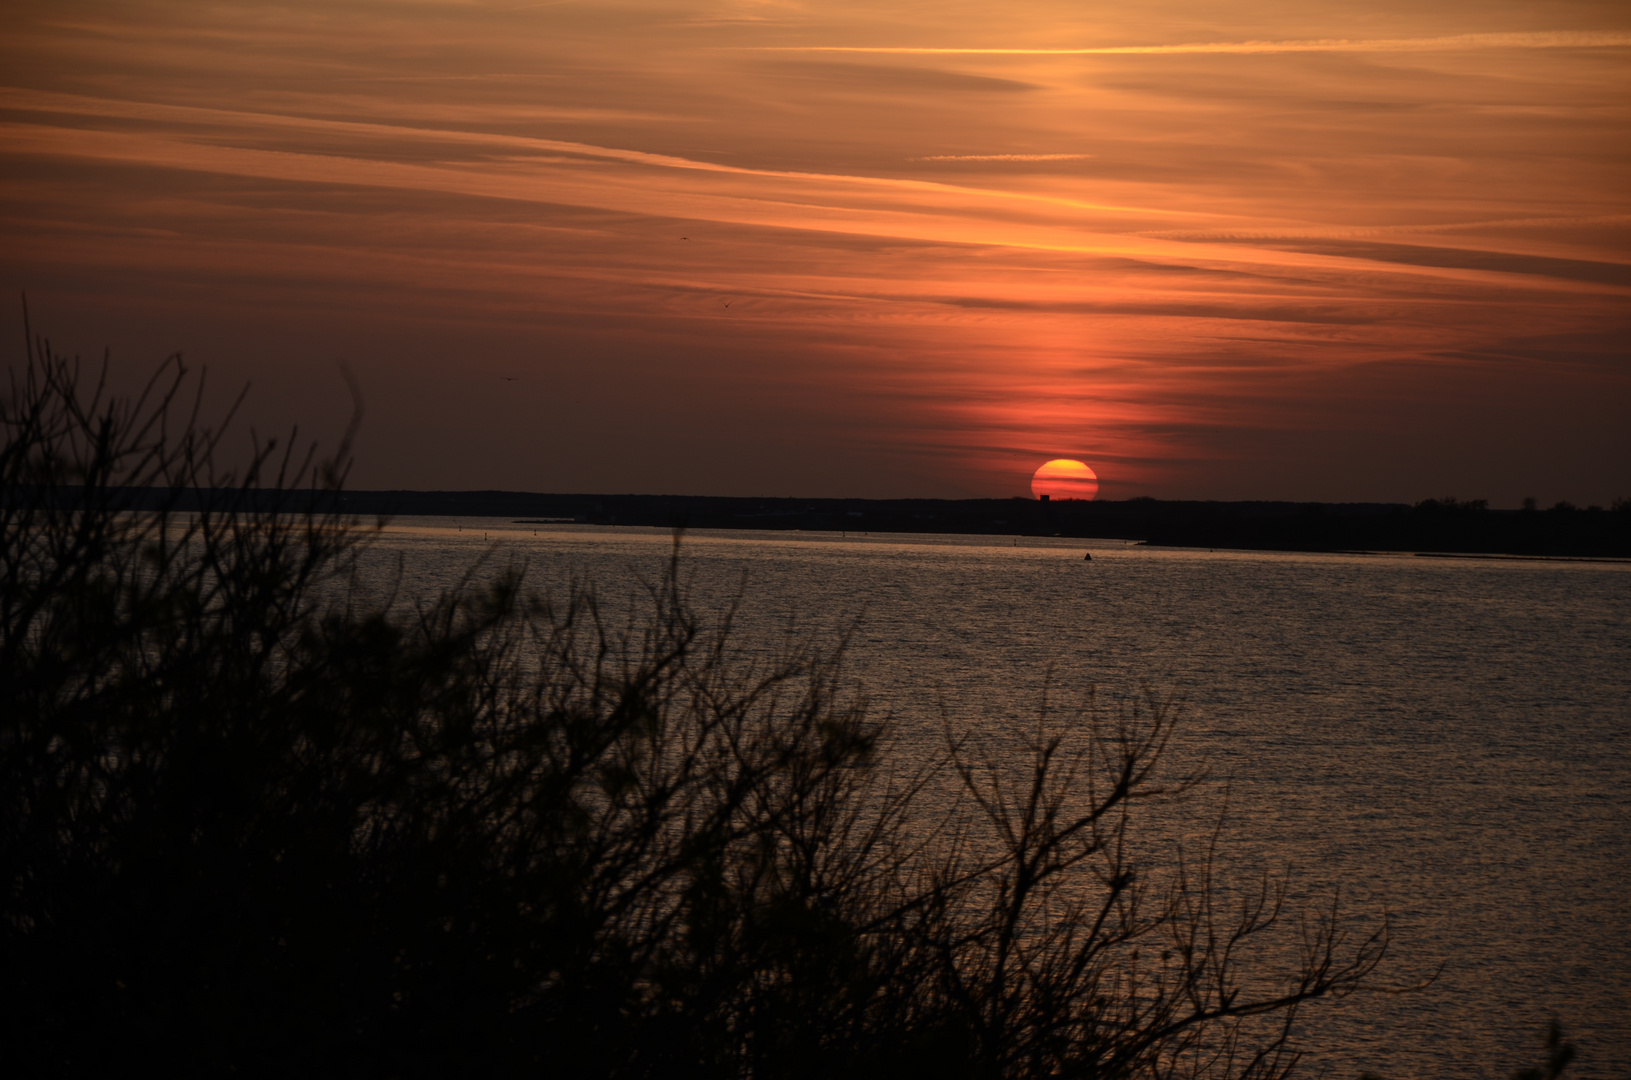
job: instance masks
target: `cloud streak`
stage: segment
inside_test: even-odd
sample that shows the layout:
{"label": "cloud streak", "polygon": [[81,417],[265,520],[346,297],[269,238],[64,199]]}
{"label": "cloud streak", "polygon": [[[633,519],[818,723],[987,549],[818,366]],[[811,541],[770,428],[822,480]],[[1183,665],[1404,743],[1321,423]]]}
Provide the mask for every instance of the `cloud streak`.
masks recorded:
{"label": "cloud streak", "polygon": [[1028,162],[1078,160],[1085,160],[1094,156],[1086,153],[1008,153],[1000,154],[930,155],[909,159],[915,161],[977,161]]}
{"label": "cloud streak", "polygon": [[[671,155],[559,140],[437,128],[325,119],[299,116],[40,94],[0,87],[0,107],[124,119],[166,120],[188,125],[217,124],[388,138],[393,140],[442,142],[479,147],[598,158],[655,168],[707,172],[737,176],[850,185],[923,194],[940,193],[1009,202],[1052,204],[1057,207],[1122,215],[1172,216],[1172,210],[1099,203],[1053,194],[978,188],[930,180],[744,167]],[[51,129],[39,125],[1,124],[17,140],[11,147],[16,152],[138,159],[142,156],[130,139],[113,133],[95,142],[80,137],[79,129]],[[151,160],[186,166],[184,144],[196,147],[191,163],[230,171],[271,169],[271,174],[294,180],[311,174],[292,162],[287,168],[270,164],[274,159],[248,152],[237,154],[208,140],[184,142],[162,138],[154,140]],[[1087,155],[986,155],[962,160],[1050,160]],[[310,168],[317,168],[319,157],[332,157],[334,169],[370,166],[341,155],[306,155]],[[1223,216],[1197,211],[1178,216],[1216,219]],[[233,161],[261,161],[261,166],[232,166]],[[454,190],[463,190],[480,180],[459,181]],[[533,156],[533,163],[550,163],[550,159]],[[380,169],[373,176],[383,178],[390,170]],[[267,152],[288,155],[289,150]]]}
{"label": "cloud streak", "polygon": [[1187,55],[1348,52],[1359,53],[1455,52],[1500,49],[1540,49],[1631,48],[1631,33],[1557,31],[1513,33],[1482,33],[1416,38],[1359,39],[1263,40],[1172,44],[1065,47],[963,47],[811,45],[755,47],[760,51],[777,52],[998,56]]}

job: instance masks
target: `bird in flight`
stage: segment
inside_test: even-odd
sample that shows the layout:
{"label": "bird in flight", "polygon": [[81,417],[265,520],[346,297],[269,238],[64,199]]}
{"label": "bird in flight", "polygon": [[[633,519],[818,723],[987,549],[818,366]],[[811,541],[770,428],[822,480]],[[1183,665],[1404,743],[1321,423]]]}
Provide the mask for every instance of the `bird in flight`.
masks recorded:
{"label": "bird in flight", "polygon": [[518,377],[501,377],[502,381],[518,381]]}

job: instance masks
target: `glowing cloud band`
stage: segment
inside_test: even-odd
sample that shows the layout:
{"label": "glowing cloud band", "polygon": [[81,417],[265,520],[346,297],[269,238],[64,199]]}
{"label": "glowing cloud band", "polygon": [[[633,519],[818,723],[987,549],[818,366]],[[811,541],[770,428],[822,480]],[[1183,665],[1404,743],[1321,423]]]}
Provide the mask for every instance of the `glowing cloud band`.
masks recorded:
{"label": "glowing cloud band", "polygon": [[1616,48],[1631,46],[1631,34],[1587,32],[1465,34],[1441,37],[1363,40],[1330,39],[1199,43],[1164,45],[1112,46],[1057,48],[858,46],[794,46],[764,47],[754,51],[953,55],[1008,55],[1031,56],[1217,54],[1333,52],[1409,52],[1499,49]]}

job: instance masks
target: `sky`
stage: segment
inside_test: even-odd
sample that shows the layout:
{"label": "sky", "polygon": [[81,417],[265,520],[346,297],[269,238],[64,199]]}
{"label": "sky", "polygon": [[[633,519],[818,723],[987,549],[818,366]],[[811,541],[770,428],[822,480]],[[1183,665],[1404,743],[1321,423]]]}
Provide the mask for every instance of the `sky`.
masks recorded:
{"label": "sky", "polygon": [[[364,410],[353,487],[863,497],[1027,496],[1033,470],[1054,457],[1086,461],[1100,479],[1099,497],[1414,501],[1443,496],[1583,505],[1631,496],[1631,5],[1615,2],[0,2],[0,289],[26,295],[35,329],[132,381],[177,350],[207,374],[213,403],[251,385],[241,424],[334,441],[354,406],[343,370],[353,375]],[[21,303],[0,299],[0,356],[22,355]]]}

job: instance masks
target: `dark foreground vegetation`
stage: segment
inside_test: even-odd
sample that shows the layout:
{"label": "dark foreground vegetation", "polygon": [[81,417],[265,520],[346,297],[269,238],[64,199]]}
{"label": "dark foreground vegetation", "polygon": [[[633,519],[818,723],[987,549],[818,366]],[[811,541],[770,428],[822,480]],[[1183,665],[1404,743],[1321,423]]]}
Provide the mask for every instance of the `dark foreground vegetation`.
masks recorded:
{"label": "dark foreground vegetation", "polygon": [[1033,499],[895,500],[698,497],[627,495],[556,495],[488,491],[464,492],[346,492],[346,508],[354,513],[488,516],[617,525],[735,529],[942,533],[1123,539],[1166,546],[1295,551],[1393,551],[1497,554],[1554,557],[1631,557],[1631,499],[1619,499],[1609,507],[1578,508],[1563,502],[1547,509],[1491,510],[1482,500],[1428,499],[1416,504],[1168,501],[1143,498],[1120,501],[1042,503]]}
{"label": "dark foreground vegetation", "polygon": [[1159,700],[1037,723],[1014,757],[950,732],[939,772],[905,775],[888,758],[888,731],[841,691],[837,653],[803,646],[766,668],[732,652],[728,613],[704,620],[687,601],[677,560],[630,617],[612,619],[590,589],[539,597],[513,569],[442,596],[395,598],[358,583],[371,529],[336,513],[344,460],[298,459],[272,443],[236,472],[218,467],[217,437],[179,397],[186,375],[174,361],[139,400],[113,400],[42,346],[12,379],[0,416],[0,881],[0,1049],[13,1075],[128,1074],[555,1075],[577,1077],[1283,1077],[1297,1060],[1290,1036],[1306,1002],[1351,993],[1373,974],[1389,943],[1385,920],[1358,930],[1333,906],[1301,918],[1282,913],[1283,883],[1215,877],[1211,849],[1135,851],[1138,807],[1186,787],[1158,771],[1175,714]]}

